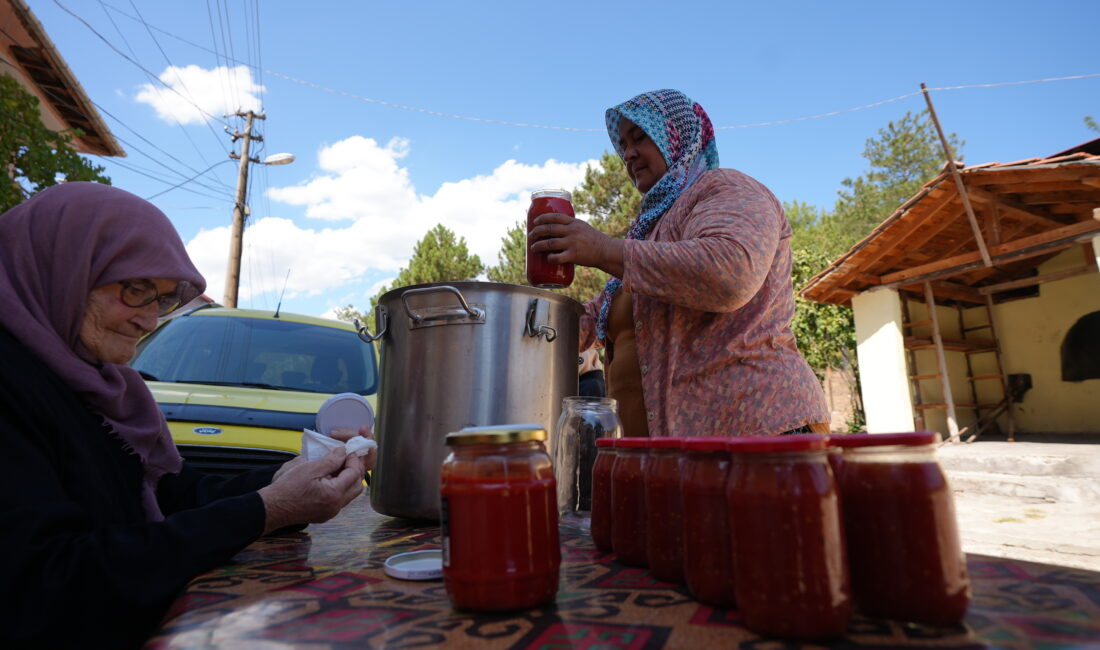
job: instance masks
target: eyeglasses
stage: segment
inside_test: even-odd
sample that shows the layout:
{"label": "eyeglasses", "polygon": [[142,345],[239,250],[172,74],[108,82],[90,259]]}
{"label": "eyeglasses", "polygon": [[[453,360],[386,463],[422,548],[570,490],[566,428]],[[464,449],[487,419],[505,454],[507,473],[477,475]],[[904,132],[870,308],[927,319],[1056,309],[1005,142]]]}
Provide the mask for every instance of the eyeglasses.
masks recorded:
{"label": "eyeglasses", "polygon": [[164,294],[159,293],[154,283],[147,279],[121,281],[120,298],[125,305],[134,308],[144,307],[156,301],[158,316],[163,316],[180,307],[182,303],[181,294],[181,289],[186,283],[181,281],[172,292]]}

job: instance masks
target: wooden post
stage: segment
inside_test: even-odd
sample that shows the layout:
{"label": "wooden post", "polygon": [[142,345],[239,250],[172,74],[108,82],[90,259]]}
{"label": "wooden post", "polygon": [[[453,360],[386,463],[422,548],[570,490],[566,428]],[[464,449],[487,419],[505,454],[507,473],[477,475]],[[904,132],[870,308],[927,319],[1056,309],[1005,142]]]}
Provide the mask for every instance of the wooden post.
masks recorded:
{"label": "wooden post", "polygon": [[930,282],[924,282],[926,304],[932,324],[932,333],[939,367],[946,413],[949,437],[949,441],[958,441],[960,436],[946,361],[934,296]]}
{"label": "wooden post", "polygon": [[937,131],[947,162],[947,166],[954,179],[958,193],[962,202],[978,246],[981,257],[986,267],[991,267],[993,264],[983,238],[967,192],[955,162],[955,158],[937,117],[929,94],[926,85],[922,82],[921,87],[934,125]]}

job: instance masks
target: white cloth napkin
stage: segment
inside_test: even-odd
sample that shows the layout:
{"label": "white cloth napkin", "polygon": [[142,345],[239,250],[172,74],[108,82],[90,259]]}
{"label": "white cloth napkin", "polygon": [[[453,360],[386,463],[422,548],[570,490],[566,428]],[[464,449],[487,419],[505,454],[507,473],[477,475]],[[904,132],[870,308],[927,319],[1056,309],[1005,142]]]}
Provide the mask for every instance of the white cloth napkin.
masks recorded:
{"label": "white cloth napkin", "polygon": [[360,456],[367,454],[370,450],[377,447],[377,443],[373,440],[357,435],[345,443],[310,429],[303,429],[301,449],[301,454],[308,461],[316,460],[326,455],[332,448],[344,447],[348,454],[354,453]]}

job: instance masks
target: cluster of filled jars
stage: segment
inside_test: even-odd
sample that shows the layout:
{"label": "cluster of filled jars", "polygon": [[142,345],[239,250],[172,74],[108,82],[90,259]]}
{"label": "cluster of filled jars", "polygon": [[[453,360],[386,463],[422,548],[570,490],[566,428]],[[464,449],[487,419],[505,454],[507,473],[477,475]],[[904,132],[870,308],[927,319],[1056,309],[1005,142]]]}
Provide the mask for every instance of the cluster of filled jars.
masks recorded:
{"label": "cluster of filled jars", "polygon": [[706,604],[739,609],[746,628],[765,636],[803,640],[827,639],[843,635],[854,609],[866,616],[942,626],[959,624],[969,603],[969,582],[958,533],[952,494],[933,452],[940,436],[930,432],[722,438],[600,438],[592,480],[592,539],[599,549],[614,552],[618,563],[646,568],[658,580],[685,584],[695,599]]}

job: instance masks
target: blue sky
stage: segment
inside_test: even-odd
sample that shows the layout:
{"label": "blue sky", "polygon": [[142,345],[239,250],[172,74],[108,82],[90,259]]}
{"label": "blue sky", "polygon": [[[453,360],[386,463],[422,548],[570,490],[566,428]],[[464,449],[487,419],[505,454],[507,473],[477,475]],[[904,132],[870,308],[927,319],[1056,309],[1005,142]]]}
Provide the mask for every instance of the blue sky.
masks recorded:
{"label": "blue sky", "polygon": [[[942,122],[966,142],[962,152],[968,162],[1008,161],[1054,153],[1098,136],[1083,125],[1084,115],[1100,116],[1100,58],[1094,44],[1100,4],[1094,0],[1040,2],[1011,0],[944,3],[852,2],[480,2],[315,2],[216,0],[168,3],[143,0],[29,0],[29,4],[129,155],[125,159],[96,158],[116,185],[152,200],[171,217],[217,300],[222,296],[237,168],[224,127],[243,129],[243,120],[221,117],[239,107],[266,112],[260,156],[291,151],[298,161],[285,167],[253,166],[239,306],[273,308],[286,283],[283,310],[320,315],[349,303],[360,307],[407,262],[416,241],[438,222],[457,232],[488,265],[496,262],[501,236],[524,215],[532,189],[576,186],[586,165],[611,148],[603,127],[603,110],[644,90],[677,87],[704,106],[716,127],[721,162],[764,181],[780,199],[831,208],[842,180],[865,172],[864,142],[890,121],[924,108],[919,83],[930,86]],[[196,182],[182,182],[209,168]]]}

